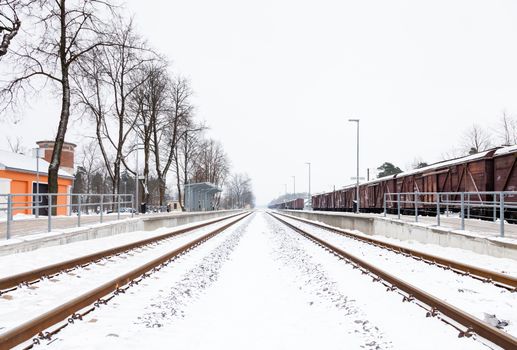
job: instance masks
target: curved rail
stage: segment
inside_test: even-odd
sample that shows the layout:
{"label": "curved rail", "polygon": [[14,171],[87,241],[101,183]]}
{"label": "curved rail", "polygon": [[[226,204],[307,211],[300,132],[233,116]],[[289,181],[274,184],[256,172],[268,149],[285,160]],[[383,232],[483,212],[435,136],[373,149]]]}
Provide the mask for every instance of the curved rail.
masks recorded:
{"label": "curved rail", "polygon": [[[57,307],[0,335],[0,350],[9,349],[22,343],[28,340],[35,335],[64,320],[70,316],[74,319],[75,313],[96,302],[102,302],[101,298],[113,292],[124,291],[123,286],[129,284],[136,279],[142,276],[146,277],[146,273],[152,270],[185,252],[199,245],[243,219],[252,213],[248,213],[192,241],[124,274]],[[57,329],[63,329],[63,326]]]}
{"label": "curved rail", "polygon": [[472,332],[505,349],[517,349],[517,338],[498,329],[461,310],[446,302],[390,274],[368,262],[341,249],[307,232],[284,220],[275,215],[270,213],[270,215],[295,231],[310,239],[320,245],[345,259],[367,270],[377,276],[377,280],[381,279],[390,284],[390,290],[394,290],[398,288],[409,295],[405,298],[408,300],[416,299],[430,307],[428,316],[438,316],[438,312],[444,315],[467,328],[468,329],[459,336],[467,336]]}
{"label": "curved rail", "polygon": [[442,257],[426,253],[409,248],[403,247],[393,243],[386,242],[370,237],[366,237],[341,229],[303,219],[282,213],[277,214],[311,225],[357,240],[397,253],[406,255],[418,260],[422,260],[428,263],[437,265],[442,267],[464,275],[468,275],[472,277],[486,282],[490,282],[496,285],[513,291],[517,291],[517,278],[513,276],[474,266]]}
{"label": "curved rail", "polygon": [[67,270],[73,269],[78,266],[85,266],[100,259],[107,258],[154,243],[170,238],[174,236],[192,231],[209,225],[229,219],[244,214],[242,213],[232,215],[223,217],[189,227],[177,230],[150,238],[141,240],[116,247],[100,251],[90,254],[46,266],[36,269],[8,276],[0,279],[0,295],[16,289],[19,284],[31,284],[45,276],[51,276]]}

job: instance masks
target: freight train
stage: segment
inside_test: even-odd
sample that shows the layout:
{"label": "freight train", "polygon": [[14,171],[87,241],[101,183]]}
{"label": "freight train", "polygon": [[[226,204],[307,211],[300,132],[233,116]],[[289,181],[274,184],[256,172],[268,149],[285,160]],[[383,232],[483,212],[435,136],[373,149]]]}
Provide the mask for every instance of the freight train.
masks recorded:
{"label": "freight train", "polygon": [[299,210],[303,210],[304,208],[304,199],[302,198],[298,198],[293,200],[280,203],[274,204],[267,206],[271,209],[280,209]]}
{"label": "freight train", "polygon": [[[473,201],[495,201],[495,196],[480,192],[503,191],[517,191],[517,144],[516,146],[500,147],[463,157],[436,163],[422,168],[380,178],[360,184],[359,193],[360,212],[382,212],[384,208],[384,197],[387,193],[393,200],[393,194],[400,193],[419,192],[423,193],[417,204],[423,209],[422,215],[426,212],[424,202],[431,203],[435,200],[433,194],[425,194],[425,192],[474,192]],[[335,191],[312,196],[312,204],[313,210],[328,211],[353,211],[355,207],[356,185],[351,185]],[[414,209],[414,205],[408,200],[401,203],[403,213]],[[504,196],[505,203],[517,204],[517,195],[509,194]],[[387,210],[393,212],[398,203],[388,202]],[[450,198],[450,200],[458,200],[458,198]],[[431,214],[434,209],[430,209]],[[496,209],[486,209],[490,211]],[[432,206],[427,205],[428,209]]]}

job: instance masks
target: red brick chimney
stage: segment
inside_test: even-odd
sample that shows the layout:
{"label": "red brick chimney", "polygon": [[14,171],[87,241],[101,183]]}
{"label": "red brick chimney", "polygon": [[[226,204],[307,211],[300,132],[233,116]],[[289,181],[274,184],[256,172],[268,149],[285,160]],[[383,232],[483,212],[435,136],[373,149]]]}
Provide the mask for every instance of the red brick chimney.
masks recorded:
{"label": "red brick chimney", "polygon": [[[61,155],[60,164],[60,169],[61,169],[73,175],[74,173],[74,156],[75,152],[76,144],[71,143],[67,142],[64,142]],[[38,141],[37,144],[39,148],[44,149],[44,158],[48,163],[51,159],[54,147],[54,141]]]}

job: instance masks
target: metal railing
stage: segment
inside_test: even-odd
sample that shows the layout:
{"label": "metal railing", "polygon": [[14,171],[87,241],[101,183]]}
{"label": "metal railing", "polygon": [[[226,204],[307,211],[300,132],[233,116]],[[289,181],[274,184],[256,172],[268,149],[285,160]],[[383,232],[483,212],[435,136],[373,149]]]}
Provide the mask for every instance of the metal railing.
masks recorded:
{"label": "metal railing", "polygon": [[383,201],[383,213],[385,217],[389,211],[392,212],[396,211],[399,220],[401,217],[401,213],[414,212],[415,222],[418,222],[419,214],[427,214],[436,215],[436,225],[440,226],[442,213],[447,217],[456,212],[459,214],[460,224],[460,229],[465,231],[465,219],[478,218],[491,220],[496,223],[499,219],[499,235],[504,238],[505,230],[505,213],[517,209],[517,191],[512,191],[492,192],[486,191],[484,192],[415,192],[393,193],[385,193]]}
{"label": "metal railing", "polygon": [[[37,218],[41,216],[47,216],[47,228],[48,232],[52,231],[52,216],[63,215],[68,216],[77,215],[77,227],[81,227],[81,216],[93,213],[100,216],[100,223],[102,223],[105,214],[117,213],[117,220],[120,219],[120,214],[130,212],[132,218],[135,212],[133,208],[135,207],[133,194],[48,194],[26,193],[24,194],[0,194],[0,215],[6,216],[6,238],[10,240],[13,221],[16,214],[27,214],[28,211]],[[61,208],[65,208],[65,214],[59,214]]]}

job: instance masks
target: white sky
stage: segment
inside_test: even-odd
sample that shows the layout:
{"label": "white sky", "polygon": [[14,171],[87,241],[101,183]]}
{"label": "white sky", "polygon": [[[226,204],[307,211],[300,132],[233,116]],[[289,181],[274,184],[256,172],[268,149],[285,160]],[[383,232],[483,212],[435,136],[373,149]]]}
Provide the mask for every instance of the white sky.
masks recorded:
{"label": "white sky", "polygon": [[[355,176],[355,125],[346,120],[351,117],[361,118],[361,176],[366,176],[366,168],[375,168],[387,160],[404,169],[417,156],[430,163],[440,160],[443,153],[459,145],[464,130],[474,122],[492,129],[504,109],[517,116],[517,2],[510,0],[446,0],[294,1],[192,0],[188,1],[128,0],[126,5],[134,15],[137,26],[153,47],[170,58],[174,70],[190,78],[196,94],[197,117],[211,126],[210,136],[221,140],[235,171],[247,172],[252,178],[258,204],[265,204],[284,191],[284,184],[292,191],[292,175],[296,176],[296,191],[307,191],[307,162],[312,162],[312,192],[325,191],[351,183],[350,177]],[[57,123],[58,110],[56,100],[40,101],[24,114],[19,124],[5,123],[1,125],[1,148],[7,148],[6,136],[21,135],[26,146],[33,147],[33,142],[43,138],[53,138]],[[80,142],[84,124],[76,122],[70,126],[69,141]]]}

